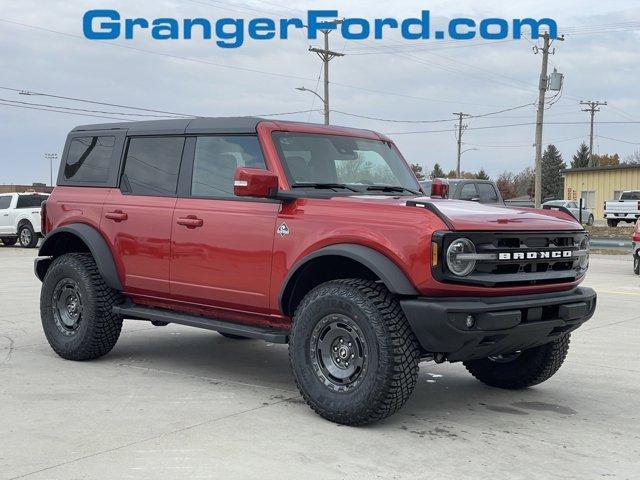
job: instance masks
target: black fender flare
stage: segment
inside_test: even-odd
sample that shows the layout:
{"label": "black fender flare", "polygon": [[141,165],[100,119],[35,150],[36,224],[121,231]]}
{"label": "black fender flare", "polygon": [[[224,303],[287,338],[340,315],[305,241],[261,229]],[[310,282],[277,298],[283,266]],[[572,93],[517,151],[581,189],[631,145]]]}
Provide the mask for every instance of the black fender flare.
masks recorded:
{"label": "black fender flare", "polygon": [[[108,286],[118,291],[122,291],[122,286],[115,262],[111,250],[106,241],[96,228],[86,224],[80,223],[73,223],[56,229],[48,234],[45,238],[40,248],[39,253],[39,257],[51,257],[56,254],[58,242],[62,234],[70,234],[77,237],[87,246],[95,261],[99,272]],[[42,281],[48,265],[43,269],[38,267],[36,262],[36,274]]]}
{"label": "black fender flare", "polygon": [[292,281],[298,272],[311,260],[325,256],[339,256],[348,258],[361,264],[373,272],[385,285],[392,293],[404,296],[418,296],[419,293],[405,274],[396,263],[383,254],[371,248],[362,245],[346,244],[336,244],[321,248],[305,256],[294,265],[286,276],[278,298],[280,310],[285,311],[284,300],[294,286]]}

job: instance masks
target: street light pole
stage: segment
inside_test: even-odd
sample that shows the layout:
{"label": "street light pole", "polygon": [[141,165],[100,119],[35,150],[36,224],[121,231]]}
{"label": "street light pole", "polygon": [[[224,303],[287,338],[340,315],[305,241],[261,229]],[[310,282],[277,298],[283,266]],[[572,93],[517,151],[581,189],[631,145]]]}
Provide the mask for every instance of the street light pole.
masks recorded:
{"label": "street light pole", "polygon": [[44,156],[45,160],[49,160],[50,166],[50,181],[49,185],[53,188],[53,161],[58,159],[58,154],[56,153],[46,153],[42,156]]}

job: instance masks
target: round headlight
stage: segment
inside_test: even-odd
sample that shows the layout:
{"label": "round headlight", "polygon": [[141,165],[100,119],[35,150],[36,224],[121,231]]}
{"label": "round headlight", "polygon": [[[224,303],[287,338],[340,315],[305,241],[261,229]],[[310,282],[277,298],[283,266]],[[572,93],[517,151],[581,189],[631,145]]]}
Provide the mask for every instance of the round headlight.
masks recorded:
{"label": "round headlight", "polygon": [[476,263],[475,259],[464,258],[466,254],[475,254],[476,252],[475,246],[472,241],[466,238],[461,238],[453,241],[447,249],[446,258],[447,265],[450,271],[457,276],[465,276],[470,274],[474,270]]}
{"label": "round headlight", "polygon": [[586,237],[581,241],[579,249],[585,252],[580,258],[579,264],[581,269],[586,269],[588,268],[589,260],[589,239],[590,238]]}

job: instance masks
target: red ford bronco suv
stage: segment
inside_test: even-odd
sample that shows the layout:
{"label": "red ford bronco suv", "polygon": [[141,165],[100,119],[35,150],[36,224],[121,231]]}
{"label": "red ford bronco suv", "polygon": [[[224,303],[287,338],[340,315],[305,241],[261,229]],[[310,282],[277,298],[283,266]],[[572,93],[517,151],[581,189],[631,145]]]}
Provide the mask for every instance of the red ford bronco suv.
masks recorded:
{"label": "red ford bronco suv", "polygon": [[214,330],[229,338],[260,338],[273,343],[288,343],[293,376],[306,402],[321,416],[341,424],[360,425],[384,418],[402,407],[416,385],[420,360],[462,362],[473,376],[489,385],[513,390],[544,382],[558,370],[567,354],[570,332],[594,315],[596,292],[579,286],[588,268],[588,236],[574,218],[563,212],[499,207],[446,199],[446,187],[437,184],[427,198],[391,139],[371,131],[251,118],[199,118],[80,126],[68,134],[55,190],[43,207],[42,228],[47,234],[35,263],[35,273],[42,282],[41,317],[47,339],[57,354],[66,359],[85,360],[103,356],[115,346],[124,319],[147,320],[158,326],[173,323]]}

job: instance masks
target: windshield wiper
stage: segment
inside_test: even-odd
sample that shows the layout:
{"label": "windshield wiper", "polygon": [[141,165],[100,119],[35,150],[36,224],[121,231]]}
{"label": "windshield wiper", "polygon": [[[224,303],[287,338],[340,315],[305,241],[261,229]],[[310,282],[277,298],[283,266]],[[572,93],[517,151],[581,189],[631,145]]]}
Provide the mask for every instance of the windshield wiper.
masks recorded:
{"label": "windshield wiper", "polygon": [[372,185],[368,186],[366,190],[371,191],[397,192],[408,192],[416,195],[420,195],[420,192],[404,187],[400,186],[386,185]]}
{"label": "windshield wiper", "polygon": [[360,191],[347,185],[339,183],[326,183],[304,182],[298,182],[291,185],[291,188],[304,188],[327,189],[345,189],[349,190],[353,192],[358,192]]}

